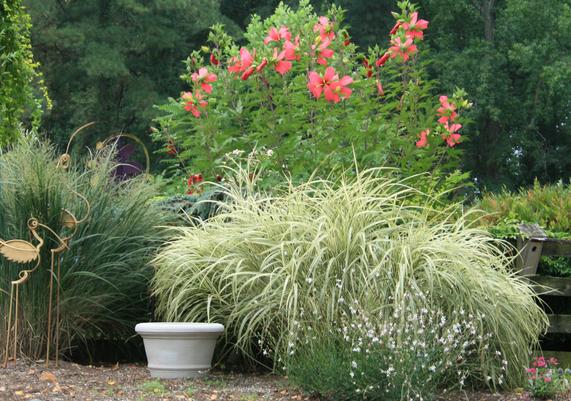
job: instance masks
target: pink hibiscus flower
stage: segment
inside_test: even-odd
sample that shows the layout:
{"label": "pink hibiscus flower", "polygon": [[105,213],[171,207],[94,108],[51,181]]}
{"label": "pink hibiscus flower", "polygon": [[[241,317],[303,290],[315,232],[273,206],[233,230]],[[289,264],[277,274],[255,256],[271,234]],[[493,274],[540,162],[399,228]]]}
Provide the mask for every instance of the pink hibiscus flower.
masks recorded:
{"label": "pink hibiscus flower", "polygon": [[286,26],[282,26],[279,30],[275,27],[271,27],[269,32],[265,39],[264,40],[264,44],[266,45],[271,42],[274,41],[279,41],[283,39],[287,40],[291,40],[291,34]]}
{"label": "pink hibiscus flower", "polygon": [[239,52],[239,57],[232,57],[230,62],[234,64],[228,67],[228,71],[236,73],[244,72],[249,69],[252,64],[254,60],[255,52],[253,56],[246,48],[241,48]]}
{"label": "pink hibiscus flower", "polygon": [[210,94],[212,91],[212,87],[209,83],[217,81],[217,75],[213,73],[208,72],[207,68],[203,67],[198,70],[198,73],[194,72],[191,76],[192,81],[195,83],[200,84],[201,87],[205,92]]}
{"label": "pink hibiscus flower", "polygon": [[[326,66],[328,62],[327,60],[328,58],[332,58],[334,54],[333,50],[328,48],[328,47],[331,43],[331,39],[326,39],[322,41],[321,42],[317,47],[318,54],[317,55],[317,62],[318,64]],[[312,47],[315,48],[315,45]]]}
{"label": "pink hibiscus flower", "polygon": [[291,61],[300,59],[300,57],[297,53],[297,51],[299,47],[299,36],[296,36],[295,40],[296,41],[292,42],[289,40],[285,40],[283,49],[285,52],[285,59]]}
{"label": "pink hibiscus flower", "polygon": [[286,56],[286,51],[284,50],[278,53],[278,49],[274,47],[273,60],[275,63],[275,70],[283,76],[286,73],[292,68],[292,63],[289,61],[285,60]]}
{"label": "pink hibiscus flower", "polygon": [[405,62],[409,60],[410,56],[414,55],[417,51],[417,47],[413,43],[413,39],[409,37],[403,43],[400,37],[396,37],[391,40],[392,45],[389,50],[392,59],[400,56]]}
{"label": "pink hibiscus flower", "polygon": [[456,105],[450,102],[448,97],[443,95],[438,98],[442,106],[438,108],[437,113],[439,117],[438,121],[440,124],[444,124],[450,121],[450,122],[454,121],[457,116],[456,109],[457,109]]}
{"label": "pink hibiscus flower", "polygon": [[328,67],[323,76],[314,71],[309,72],[309,81],[307,85],[308,88],[312,94],[316,99],[320,98],[323,92],[326,100],[333,103],[338,103],[343,98],[347,98],[351,95],[352,90],[346,86],[353,82],[352,78],[346,75],[340,79],[333,67]]}
{"label": "pink hibiscus flower", "polygon": [[329,21],[328,17],[322,16],[318,18],[318,23],[314,24],[313,31],[315,32],[319,32],[322,42],[326,39],[332,40],[335,38],[335,34],[333,30],[333,23]]}
{"label": "pink hibiscus flower", "polygon": [[208,104],[208,102],[204,100],[202,94],[199,92],[191,93],[193,92],[185,92],[181,95],[181,99],[185,102],[184,109],[189,112],[190,112],[197,118],[201,117],[201,112],[199,108],[204,109]]}
{"label": "pink hibiscus flower", "polygon": [[413,12],[410,21],[405,23],[402,25],[406,32],[406,36],[413,39],[417,38],[421,40],[423,39],[423,30],[427,29],[429,22],[426,20],[418,19],[418,12]]}

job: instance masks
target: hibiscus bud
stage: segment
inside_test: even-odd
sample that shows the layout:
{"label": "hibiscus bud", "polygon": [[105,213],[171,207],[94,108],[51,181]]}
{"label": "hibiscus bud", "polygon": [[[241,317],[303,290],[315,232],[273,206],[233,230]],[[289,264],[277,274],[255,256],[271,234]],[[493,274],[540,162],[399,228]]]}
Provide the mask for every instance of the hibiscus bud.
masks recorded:
{"label": "hibiscus bud", "polygon": [[219,64],[219,60],[215,57],[214,53],[211,53],[210,56],[210,63],[215,66],[218,66]]}
{"label": "hibiscus bud", "polygon": [[208,46],[201,46],[201,50],[205,53],[208,53],[210,50]]}
{"label": "hibiscus bud", "polygon": [[399,22],[398,20],[393,27],[390,32],[390,35],[394,35],[397,31],[399,28],[401,24],[400,20]]}
{"label": "hibiscus bud", "polygon": [[344,36],[344,43],[343,41],[344,46],[347,46],[352,43],[351,42],[350,38],[346,33]]}
{"label": "hibiscus bud", "polygon": [[241,79],[245,81],[246,80],[255,72],[255,68],[254,67],[250,67],[242,74]]}
{"label": "hibiscus bud", "polygon": [[263,58],[262,62],[256,67],[255,72],[258,73],[263,70],[266,65],[267,65],[268,61],[266,58]]}
{"label": "hibiscus bud", "polygon": [[379,67],[384,66],[385,62],[386,63],[390,56],[391,55],[387,52],[375,62],[376,66]]}

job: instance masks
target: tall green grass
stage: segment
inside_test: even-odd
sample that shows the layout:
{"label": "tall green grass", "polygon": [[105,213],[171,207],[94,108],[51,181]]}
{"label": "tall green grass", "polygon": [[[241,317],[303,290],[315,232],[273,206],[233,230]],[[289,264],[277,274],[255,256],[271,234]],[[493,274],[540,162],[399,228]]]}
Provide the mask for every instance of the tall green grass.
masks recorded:
{"label": "tall green grass", "polygon": [[[512,384],[521,382],[530,350],[537,345],[538,337],[547,327],[546,315],[538,306],[532,288],[508,270],[509,260],[504,252],[506,244],[494,239],[486,232],[468,225],[469,218],[456,206],[443,210],[435,208],[436,199],[421,193],[384,170],[369,170],[336,182],[314,181],[298,186],[290,185],[273,197],[255,193],[250,174],[246,172],[226,189],[228,202],[219,205],[221,213],[196,228],[179,228],[155,259],[156,271],[153,286],[158,301],[157,312],[164,319],[178,321],[211,321],[225,324],[229,341],[240,351],[254,358],[259,350],[267,350],[278,364],[283,363],[295,347],[299,353],[305,337],[325,336],[336,328],[336,322],[355,304],[372,314],[402,306],[407,292],[421,291],[427,297],[415,299],[417,309],[427,308],[450,315],[460,310],[477,317],[475,324],[479,333],[492,333],[494,346],[508,362],[507,381]],[[481,377],[497,367],[497,356],[482,347],[476,361]]]}
{"label": "tall green grass", "polygon": [[[88,340],[123,339],[133,335],[133,324],[149,318],[148,282],[153,274],[148,262],[161,241],[161,230],[157,228],[165,221],[162,212],[149,201],[155,194],[155,189],[141,178],[127,181],[116,180],[113,176],[114,162],[111,152],[97,153],[92,161],[76,160],[68,172],[56,168],[57,152],[50,144],[33,139],[27,139],[0,156],[0,238],[5,240],[30,237],[25,223],[32,216],[61,234],[60,212],[64,207],[80,218],[86,213],[85,204],[68,190],[75,189],[86,197],[91,205],[91,212],[86,222],[80,225],[77,234],[72,239],[70,251],[63,254],[61,285],[61,323],[63,352]],[[41,266],[20,289],[21,314],[19,347],[22,353],[32,358],[44,357],[46,339],[50,256],[48,249],[53,247],[55,241],[48,241],[43,249]],[[19,267],[0,257],[0,343],[5,337],[5,324],[10,280],[17,275]]]}

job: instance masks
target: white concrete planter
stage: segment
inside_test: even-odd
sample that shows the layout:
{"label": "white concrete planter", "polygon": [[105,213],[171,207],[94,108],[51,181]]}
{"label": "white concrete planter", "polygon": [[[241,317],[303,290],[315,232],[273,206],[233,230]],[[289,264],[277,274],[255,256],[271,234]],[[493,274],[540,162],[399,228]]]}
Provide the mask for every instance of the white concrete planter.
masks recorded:
{"label": "white concrete planter", "polygon": [[159,322],[155,323],[141,323],[136,325],[135,329],[138,334],[142,336],[148,361],[148,367],[152,377],[163,378],[188,378],[196,377],[210,369],[213,354],[217,338],[223,333],[224,328],[222,324],[199,323],[168,323]]}

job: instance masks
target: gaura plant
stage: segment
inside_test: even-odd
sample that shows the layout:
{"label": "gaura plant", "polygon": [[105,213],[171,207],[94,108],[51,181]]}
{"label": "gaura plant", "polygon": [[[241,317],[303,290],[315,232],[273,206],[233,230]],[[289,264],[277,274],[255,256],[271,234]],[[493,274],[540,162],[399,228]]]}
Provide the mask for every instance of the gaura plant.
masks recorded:
{"label": "gaura plant", "polygon": [[333,6],[325,16],[315,14],[308,0],[302,0],[296,10],[281,3],[273,15],[264,20],[254,15],[244,35],[244,44],[238,45],[218,24],[213,27],[206,45],[186,59],[187,72],[181,77],[189,84],[189,89],[159,108],[164,112],[157,120],[159,127],[153,130],[155,139],[165,142],[164,155],[178,172],[183,165],[184,178],[201,173],[207,181],[214,181],[221,160],[234,150],[249,152],[255,148],[272,149],[274,156],[270,167],[275,171],[287,171],[295,178],[305,178],[318,167],[328,172],[335,168],[343,170],[353,165],[355,156],[360,166],[397,166],[407,175],[423,172],[447,173],[457,168],[462,125],[461,110],[470,106],[463,91],[458,89],[452,96],[433,96],[434,83],[426,78],[426,62],[422,61],[422,42],[429,24],[409,1],[398,2],[400,12],[394,14],[396,22],[385,44],[360,53],[343,24],[343,10]]}

